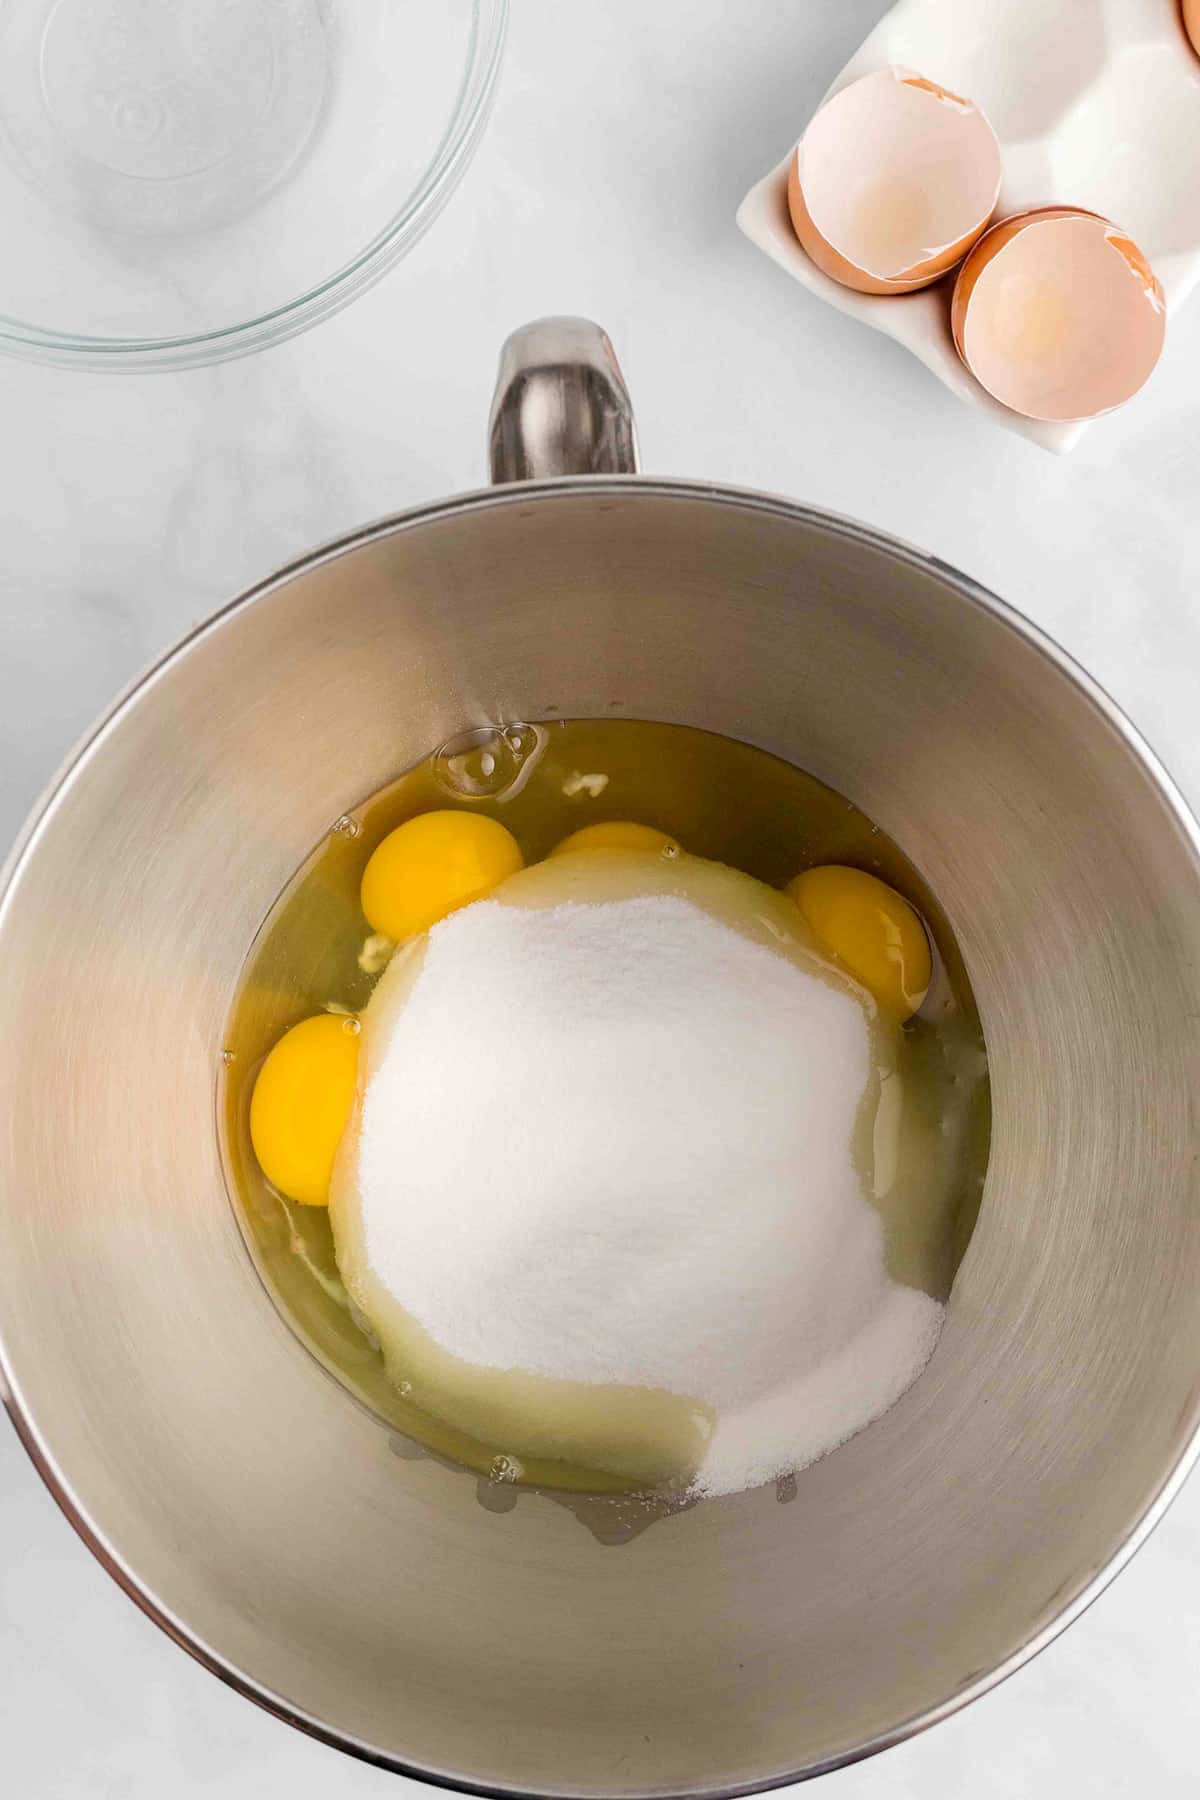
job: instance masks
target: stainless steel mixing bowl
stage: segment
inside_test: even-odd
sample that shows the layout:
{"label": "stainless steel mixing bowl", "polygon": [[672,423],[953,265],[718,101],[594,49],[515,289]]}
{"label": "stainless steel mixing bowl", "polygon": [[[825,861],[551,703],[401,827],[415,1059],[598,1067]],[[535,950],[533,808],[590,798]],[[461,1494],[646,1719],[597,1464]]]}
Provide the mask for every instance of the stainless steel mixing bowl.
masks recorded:
{"label": "stainless steel mixing bowl", "polygon": [[[80,1533],[141,1606],[208,1666],[287,1720],[385,1765],[485,1791],[585,1796],[732,1793],[813,1773],[891,1743],[964,1703],[1028,1657],[1085,1606],[1160,1516],[1194,1455],[1200,1395],[1200,839],[1180,796],[1115,707],[1036,630],[957,573],[865,528],[770,497],[624,474],[502,486],[410,512],[317,553],[230,606],[159,665],[101,724],[39,810],[11,861],[0,921],[0,1328],[10,1409],[31,1454]],[[246,947],[279,891],[335,818],[455,732],[486,722],[554,716],[630,716],[708,727],[761,745],[839,787],[900,843],[942,899],[965,954],[991,1051],[994,1144],[983,1207],[932,1365],[890,1414],[798,1479],[790,1505],[767,1489],[700,1505],[613,1549],[536,1493],[502,1515],[481,1508],[471,1478],[396,1454],[393,1439],[316,1365],[259,1286],[223,1189],[213,1109],[222,1026]],[[631,465],[634,443],[624,395],[599,334],[579,323],[522,333],[507,352],[491,441],[498,474]]]}

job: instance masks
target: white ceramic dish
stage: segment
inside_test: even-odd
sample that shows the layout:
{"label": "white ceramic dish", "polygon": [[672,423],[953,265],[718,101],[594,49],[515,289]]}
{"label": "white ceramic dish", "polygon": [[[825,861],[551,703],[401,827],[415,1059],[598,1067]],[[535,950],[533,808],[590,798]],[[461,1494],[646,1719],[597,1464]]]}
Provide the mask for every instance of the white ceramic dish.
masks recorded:
{"label": "white ceramic dish", "polygon": [[[1185,36],[1175,0],[899,0],[830,85],[829,94],[881,66],[903,64],[972,99],[986,111],[1001,141],[1005,168],[997,216],[1049,204],[1075,205],[1100,213],[1126,230],[1143,249],[1167,293],[1168,321],[1200,280],[1200,65]],[[739,228],[774,261],[815,294],[905,345],[955,394],[1011,429],[1055,452],[1069,451],[1087,427],[1085,423],[1046,423],[1025,419],[993,400],[964,368],[953,347],[948,319],[952,277],[910,295],[880,298],[849,291],[823,274],[802,251],[787,214],[786,185],[793,144],[778,165],[751,189],[738,212]]]}

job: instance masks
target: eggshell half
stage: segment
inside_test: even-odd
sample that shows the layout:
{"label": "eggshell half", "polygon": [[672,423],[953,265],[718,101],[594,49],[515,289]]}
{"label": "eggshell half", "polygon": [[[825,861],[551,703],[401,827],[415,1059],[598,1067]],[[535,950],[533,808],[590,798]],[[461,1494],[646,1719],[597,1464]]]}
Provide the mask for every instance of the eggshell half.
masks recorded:
{"label": "eggshell half", "polygon": [[1184,28],[1193,47],[1200,56],[1200,0],[1182,0],[1182,16]]}
{"label": "eggshell half", "polygon": [[1026,417],[1048,421],[1089,419],[1120,405],[1140,389],[1158,361],[1164,341],[1166,317],[1163,291],[1139,248],[1111,222],[1084,210],[1058,207],[1025,212],[997,224],[973,247],[957,277],[950,314],[955,345],[967,368],[993,397]]}
{"label": "eggshell half", "polygon": [[860,292],[885,295],[907,292],[928,285],[954,266],[984,230],[996,206],[1001,178],[1000,144],[986,117],[971,103],[908,69],[889,67],[866,76],[835,94],[814,116],[794,154],[789,172],[788,205],[795,233],[812,261],[833,279]]}

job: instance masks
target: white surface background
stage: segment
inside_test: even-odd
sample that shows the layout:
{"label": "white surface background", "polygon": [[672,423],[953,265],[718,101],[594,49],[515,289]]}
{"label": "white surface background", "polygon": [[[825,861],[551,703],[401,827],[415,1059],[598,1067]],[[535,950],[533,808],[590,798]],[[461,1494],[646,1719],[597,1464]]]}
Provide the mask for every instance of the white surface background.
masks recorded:
{"label": "white surface background", "polygon": [[[1165,359],[1150,388],[1124,413],[1102,423],[1062,462],[969,413],[898,347],[822,305],[771,268],[735,231],[732,212],[751,180],[787,148],[830,78],[884,9],[878,0],[517,1],[496,115],[477,162],[450,209],[405,265],[337,320],[256,360],[177,376],[93,377],[0,362],[0,832],[4,844],[73,740],[140,666],[236,590],[320,540],[372,517],[483,479],[483,423],[500,339],[521,320],[550,310],[587,312],[609,327],[637,402],[647,470],[762,486],[864,518],[940,554],[1014,601],[1086,663],[1149,737],[1195,803],[1200,803],[1200,462],[1200,302],[1173,321]],[[6,1427],[0,1429],[0,1726],[5,1792],[24,1800],[124,1800],[397,1795],[406,1784],[303,1739],[224,1689],[143,1620],[71,1534]],[[1200,1784],[1200,1485],[1194,1480],[1136,1562],[1076,1627],[1001,1689],[923,1738],[825,1781],[830,1800],[1056,1800],[1064,1787],[1096,1799],[1193,1800]]]}

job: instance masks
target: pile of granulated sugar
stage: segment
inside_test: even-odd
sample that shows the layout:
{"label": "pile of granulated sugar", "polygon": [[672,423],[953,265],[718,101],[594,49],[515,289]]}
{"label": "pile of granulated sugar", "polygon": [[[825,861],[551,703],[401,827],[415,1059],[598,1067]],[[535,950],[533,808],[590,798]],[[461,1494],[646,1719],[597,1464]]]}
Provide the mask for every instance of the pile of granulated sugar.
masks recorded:
{"label": "pile of granulated sugar", "polygon": [[871,1075],[871,1029],[855,995],[671,894],[534,910],[483,901],[448,918],[430,932],[420,970],[384,1044],[373,1045],[357,1165],[368,1259],[376,1275],[442,1347],[471,1363],[586,1382],[646,1385],[702,1400],[718,1420],[694,1487],[704,1493],[730,1493],[808,1464],[886,1410],[916,1377],[933,1349],[943,1309],[925,1294],[896,1285],[885,1271],[881,1219],[865,1197],[851,1150],[857,1114]]}

